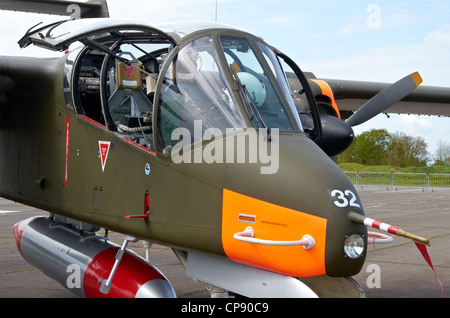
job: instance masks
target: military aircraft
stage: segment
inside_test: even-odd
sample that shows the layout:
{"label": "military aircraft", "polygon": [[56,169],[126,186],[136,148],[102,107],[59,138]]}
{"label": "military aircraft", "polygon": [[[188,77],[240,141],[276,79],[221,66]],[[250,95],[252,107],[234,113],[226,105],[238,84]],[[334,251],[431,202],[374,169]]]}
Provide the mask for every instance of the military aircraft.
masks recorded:
{"label": "military aircraft", "polygon": [[[421,82],[418,73],[408,76],[378,93],[345,122],[335,101],[340,98],[366,98],[374,92],[353,94],[356,82],[346,91],[341,82],[319,80],[301,70],[290,58],[258,37],[237,28],[218,24],[171,24],[155,27],[145,23],[110,19],[105,1],[19,1],[0,1],[0,9],[72,15],[72,19],[30,28],[18,43],[23,48],[32,45],[63,53],[57,58],[0,57],[0,196],[50,212],[49,216],[29,219],[15,224],[14,229],[18,250],[27,261],[81,297],[176,297],[176,292],[163,273],[127,248],[130,241],[142,240],[170,246],[186,269],[187,276],[236,294],[248,297],[272,297],[363,296],[362,288],[350,277],[359,272],[364,264],[370,233],[366,226],[373,226],[427,245],[428,240],[365,217],[357,190],[330,157],[343,150],[342,142],[349,144],[355,119],[366,120],[391,106],[409,94]],[[106,235],[97,234],[100,228],[125,234],[122,245],[113,244]],[[82,279],[78,286],[71,279],[77,272]]]}

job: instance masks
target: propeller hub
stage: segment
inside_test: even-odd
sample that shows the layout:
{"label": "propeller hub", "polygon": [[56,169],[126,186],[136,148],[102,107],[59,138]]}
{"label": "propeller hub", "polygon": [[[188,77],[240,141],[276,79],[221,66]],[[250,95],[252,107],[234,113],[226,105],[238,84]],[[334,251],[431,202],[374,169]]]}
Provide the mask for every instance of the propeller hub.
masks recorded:
{"label": "propeller hub", "polygon": [[352,128],[344,121],[336,117],[329,115],[321,115],[322,127],[322,137],[317,143],[325,153],[329,156],[335,156],[344,151],[352,144],[354,137],[354,132]]}

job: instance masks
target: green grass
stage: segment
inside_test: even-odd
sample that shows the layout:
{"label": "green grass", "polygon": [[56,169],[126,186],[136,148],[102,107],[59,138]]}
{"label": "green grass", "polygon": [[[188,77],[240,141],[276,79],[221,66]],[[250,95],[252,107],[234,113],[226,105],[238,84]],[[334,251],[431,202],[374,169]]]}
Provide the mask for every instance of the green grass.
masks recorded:
{"label": "green grass", "polygon": [[386,172],[393,173],[397,172],[402,173],[419,173],[434,174],[432,173],[441,174],[450,174],[450,166],[434,166],[412,167],[402,168],[398,167],[386,166],[367,166],[359,164],[353,163],[342,163],[338,165],[343,171],[364,172]]}
{"label": "green grass", "polygon": [[402,168],[387,166],[365,166],[360,164],[350,163],[339,164],[339,166],[343,171],[348,172],[347,175],[354,184],[365,185],[384,185],[399,186],[440,187],[450,187],[450,166],[435,166],[413,167]]}

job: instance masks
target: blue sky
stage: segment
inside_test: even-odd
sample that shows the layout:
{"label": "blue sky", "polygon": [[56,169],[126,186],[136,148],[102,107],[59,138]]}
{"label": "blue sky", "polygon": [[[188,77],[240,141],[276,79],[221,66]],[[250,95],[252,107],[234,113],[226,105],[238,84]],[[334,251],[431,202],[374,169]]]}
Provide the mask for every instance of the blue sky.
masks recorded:
{"label": "blue sky", "polygon": [[[386,82],[393,82],[415,71],[419,71],[424,80],[423,85],[450,87],[450,3],[446,0],[410,1],[344,0],[340,1],[322,0],[291,0],[287,1],[273,0],[217,0],[217,22],[238,26],[258,35],[293,58],[304,71],[310,71],[321,77]],[[170,21],[188,20],[202,20],[215,21],[216,0],[168,0],[164,1],[146,0],[108,0],[111,17],[135,19],[154,24]],[[402,131],[408,134],[425,138],[429,146],[429,151],[433,152],[439,139],[450,144],[450,119],[425,116],[394,115],[389,119],[383,114],[354,129],[357,134],[372,128],[385,128],[391,132]],[[16,42],[29,27],[41,21],[55,21],[60,17],[0,11],[0,26],[3,30],[0,55],[43,55],[43,50],[30,48],[18,51]]]}

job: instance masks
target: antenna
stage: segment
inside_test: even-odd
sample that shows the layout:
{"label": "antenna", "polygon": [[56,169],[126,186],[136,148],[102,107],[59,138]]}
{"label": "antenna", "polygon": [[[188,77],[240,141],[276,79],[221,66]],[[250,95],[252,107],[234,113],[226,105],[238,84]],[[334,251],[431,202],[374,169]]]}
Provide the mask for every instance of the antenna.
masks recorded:
{"label": "antenna", "polygon": [[218,12],[218,0],[216,0],[215,9],[215,22],[217,22]]}

